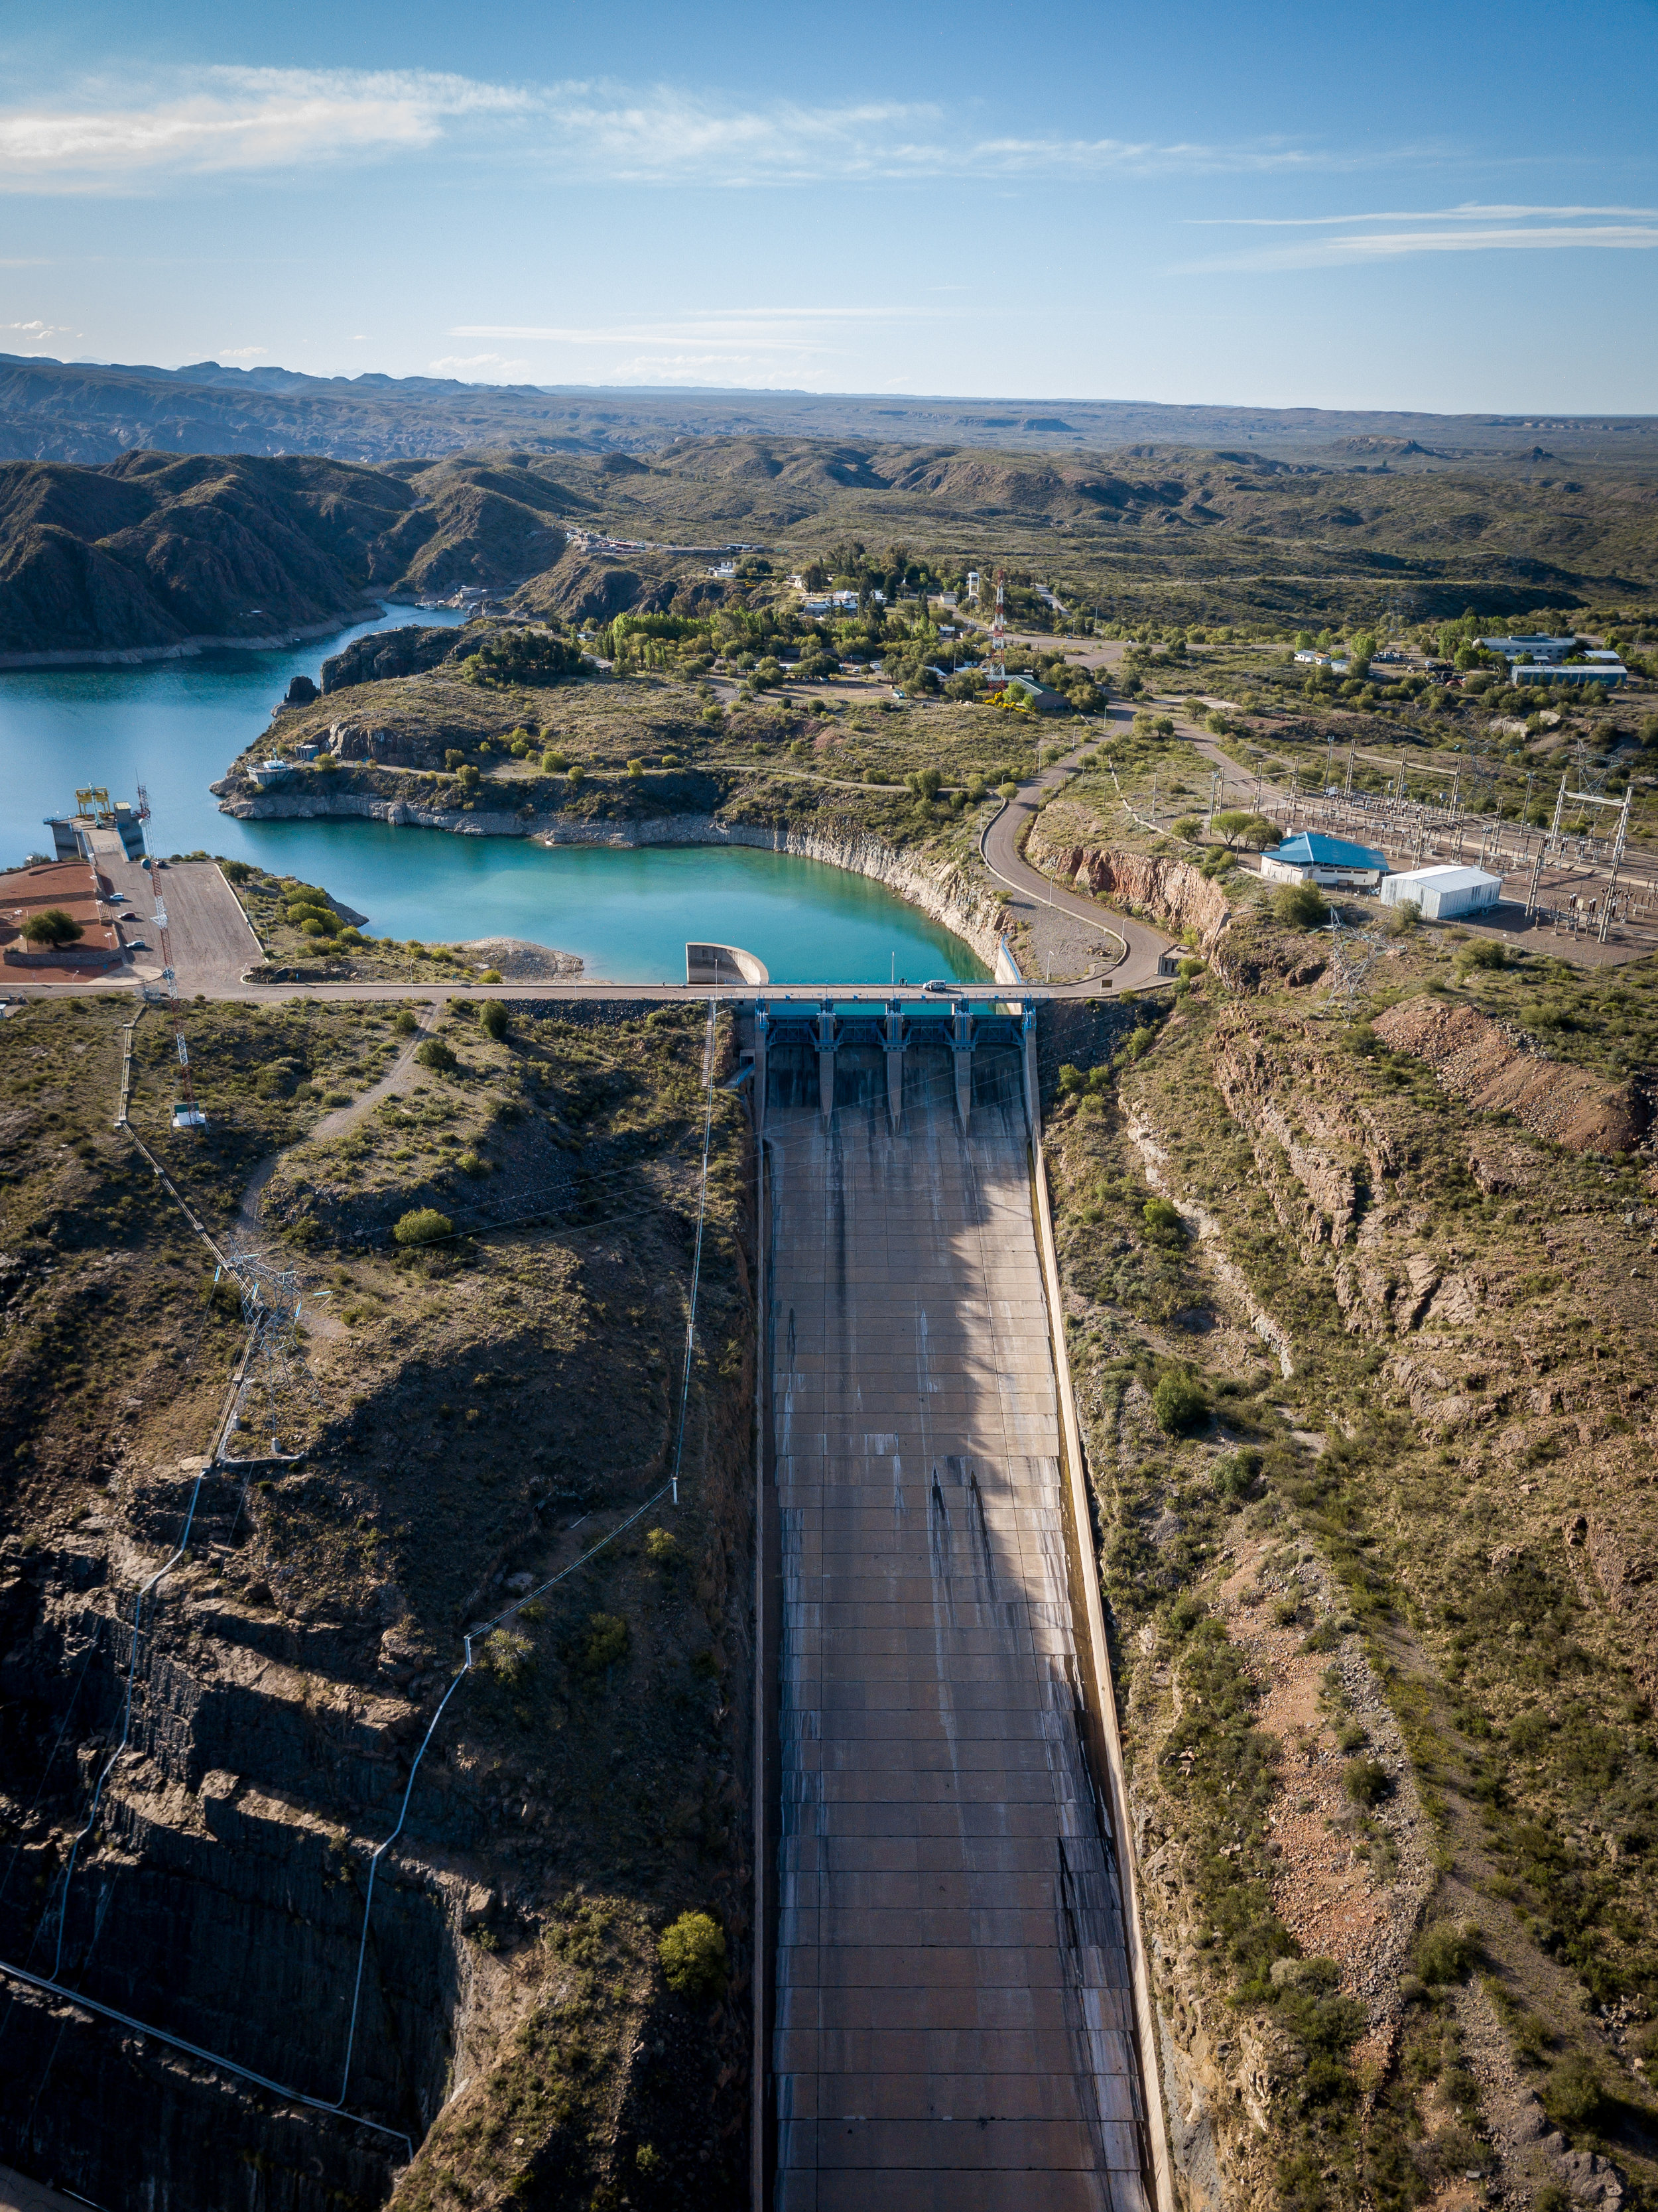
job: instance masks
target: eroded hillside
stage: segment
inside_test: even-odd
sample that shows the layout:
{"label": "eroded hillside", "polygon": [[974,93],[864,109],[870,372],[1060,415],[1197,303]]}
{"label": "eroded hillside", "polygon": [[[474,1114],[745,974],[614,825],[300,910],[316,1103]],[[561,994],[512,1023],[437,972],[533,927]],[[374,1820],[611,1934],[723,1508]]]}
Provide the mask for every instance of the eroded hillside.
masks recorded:
{"label": "eroded hillside", "polygon": [[[546,1022],[521,1006],[499,1036],[457,1016],[394,1096],[381,1090],[410,1024],[395,1006],[193,1007],[186,1018],[206,1135],[170,1131],[174,1041],[153,1011],[137,1018],[131,1123],[219,1251],[253,1247],[267,1310],[296,1273],[302,1322],[248,1338],[240,1294],[127,1134],[112,1128],[127,1007],[101,1001],[30,1006],[0,1028],[7,1174],[3,1199],[3,1815],[0,1956],[137,2023],[137,2033],[13,1979],[0,2038],[0,2158],[107,2203],[129,2201],[131,2172],[176,2203],[239,2202],[253,2173],[273,2207],[381,2203],[392,2190],[409,2207],[735,2203],[746,2159],[747,1531],[752,1380],[744,1123],[699,1012]],[[679,1398],[705,1116],[713,1138],[692,1383],[680,1446]],[[657,1942],[683,1913],[706,1913],[726,1954],[669,1983]],[[394,1225],[424,1206],[467,1233],[401,1246]],[[471,1629],[476,1656],[418,1759]],[[247,2071],[217,2070],[159,2038],[167,2033]],[[250,2074],[356,2117],[307,2109]],[[221,1464],[204,1460],[232,1407]]]}
{"label": "eroded hillside", "polygon": [[[1100,1512],[1105,1586],[1113,1612],[1144,1898],[1183,2200],[1191,2207],[1649,2203],[1658,2179],[1658,1176],[1640,1101],[1617,1127],[1538,1107],[1548,1082],[1489,1097],[1440,1048],[1448,1024],[1490,1079],[1503,1058],[1543,1079],[1551,1069],[1555,1091],[1628,1101],[1627,1086],[1499,1026],[1430,933],[1397,939],[1369,1006],[1344,1015],[1284,956],[1222,981],[1224,957],[1181,988],[1172,1012],[1078,1009],[1055,1015],[1045,1076],[1068,1326]],[[1624,970],[1605,1019],[1658,993],[1649,961]],[[1588,1039],[1589,982],[1571,1023]]]}

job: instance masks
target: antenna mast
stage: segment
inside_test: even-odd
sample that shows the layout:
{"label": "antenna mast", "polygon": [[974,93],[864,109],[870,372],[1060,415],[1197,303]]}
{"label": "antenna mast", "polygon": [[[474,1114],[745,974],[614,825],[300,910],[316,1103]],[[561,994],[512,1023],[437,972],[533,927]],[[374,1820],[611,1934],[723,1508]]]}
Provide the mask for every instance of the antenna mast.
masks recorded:
{"label": "antenna mast", "polygon": [[991,629],[991,672],[997,677],[1005,677],[1005,656],[1004,570],[998,567],[994,574],[995,596],[995,611]]}

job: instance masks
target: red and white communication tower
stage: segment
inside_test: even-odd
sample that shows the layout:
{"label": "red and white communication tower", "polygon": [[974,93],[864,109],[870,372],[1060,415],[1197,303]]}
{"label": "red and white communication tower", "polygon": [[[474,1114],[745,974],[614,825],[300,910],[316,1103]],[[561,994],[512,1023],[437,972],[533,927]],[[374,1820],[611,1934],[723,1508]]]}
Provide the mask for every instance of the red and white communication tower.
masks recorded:
{"label": "red and white communication tower", "polygon": [[[168,923],[162,891],[156,877],[153,856],[149,866],[155,910],[150,919],[158,933],[163,964],[162,971],[175,1037],[175,1047],[180,1070],[179,1088],[181,1095],[172,1106],[171,1125],[174,1130],[203,1130],[208,1126],[207,1117],[195,1099]],[[140,786],[141,819],[149,817],[147,795]]]}
{"label": "red and white communication tower", "polygon": [[994,573],[995,597],[995,609],[991,634],[991,672],[998,677],[1005,677],[1005,655],[1004,571],[999,568]]}

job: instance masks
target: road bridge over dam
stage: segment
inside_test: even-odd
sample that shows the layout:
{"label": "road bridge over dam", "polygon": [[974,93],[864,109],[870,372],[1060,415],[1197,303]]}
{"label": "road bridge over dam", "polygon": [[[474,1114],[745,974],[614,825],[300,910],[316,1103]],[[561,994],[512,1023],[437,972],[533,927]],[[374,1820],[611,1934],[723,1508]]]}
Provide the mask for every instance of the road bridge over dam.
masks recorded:
{"label": "road bridge over dam", "polygon": [[766,1847],[772,1968],[759,2029],[770,2073],[755,2199],[779,2212],[1149,2212],[1169,2203],[1161,2104],[1147,2096],[1141,2053],[1149,2039],[1129,1869],[1119,1859],[1123,1801],[1092,1554],[1053,1343],[1033,1160],[1037,1132],[1032,1012],[978,1003],[930,1018],[909,1006],[756,1008],[754,1096],[765,1150],[766,1268],[763,1510],[773,1534],[769,1613],[776,1674]]}

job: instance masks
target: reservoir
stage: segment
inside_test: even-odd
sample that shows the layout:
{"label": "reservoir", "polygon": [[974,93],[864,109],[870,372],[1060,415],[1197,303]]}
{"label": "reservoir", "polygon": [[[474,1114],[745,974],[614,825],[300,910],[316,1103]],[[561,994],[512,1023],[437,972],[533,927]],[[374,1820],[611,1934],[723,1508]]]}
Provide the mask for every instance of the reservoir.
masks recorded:
{"label": "reservoir", "polygon": [[43,819],[72,808],[76,787],[98,784],[130,800],[142,781],[152,805],[149,844],[159,854],[202,850],[318,884],[367,916],[369,933],[445,944],[496,935],[524,938],[581,956],[588,976],[608,981],[683,982],[687,939],[740,945],[759,955],[777,984],[982,977],[985,972],[969,945],[875,882],[821,863],[746,848],[542,848],[526,840],[472,837],[350,820],[241,822],[220,813],[209,786],[265,727],[294,674],[318,675],[321,660],[364,633],[411,623],[460,623],[459,611],[394,607],[332,638],[271,652],[227,651],[154,665],[0,672],[0,867],[49,847]]}

